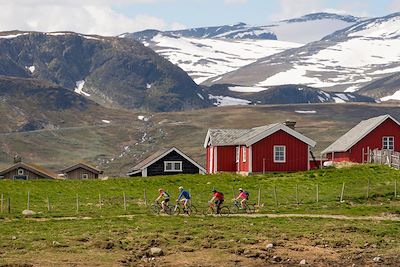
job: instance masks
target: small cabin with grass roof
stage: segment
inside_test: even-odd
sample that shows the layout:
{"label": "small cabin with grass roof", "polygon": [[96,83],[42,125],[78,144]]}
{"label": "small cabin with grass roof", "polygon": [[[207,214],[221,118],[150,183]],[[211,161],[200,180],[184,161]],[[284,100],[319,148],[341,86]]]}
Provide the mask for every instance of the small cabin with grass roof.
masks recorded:
{"label": "small cabin with grass roof", "polygon": [[203,167],[180,150],[174,147],[170,148],[165,148],[158,151],[148,157],[141,162],[136,165],[128,174],[128,176],[141,176],[143,177],[161,175],[188,174],[205,174],[205,170]]}
{"label": "small cabin with grass roof", "polygon": [[99,175],[103,173],[104,172],[88,164],[84,163],[78,163],[76,164],[71,166],[60,171],[64,174],[64,178],[69,179],[98,179]]}

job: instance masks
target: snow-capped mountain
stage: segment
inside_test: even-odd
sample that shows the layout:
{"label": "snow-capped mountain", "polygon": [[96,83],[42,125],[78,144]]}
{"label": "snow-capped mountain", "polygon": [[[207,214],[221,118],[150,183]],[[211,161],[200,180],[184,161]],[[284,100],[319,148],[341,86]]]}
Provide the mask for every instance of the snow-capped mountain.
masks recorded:
{"label": "snow-capped mountain", "polygon": [[353,92],[370,82],[396,72],[400,71],[400,40],[399,36],[400,28],[400,12],[383,17],[365,20],[347,28],[336,32],[324,38],[320,41],[311,43],[302,47],[288,50],[278,54],[263,58],[254,63],[220,77],[215,78],[216,82],[209,80],[206,84],[221,83],[230,83],[251,86],[273,86],[291,83],[302,84],[329,90]]}
{"label": "snow-capped mountain", "polygon": [[302,46],[300,44],[270,40],[247,40],[200,38],[182,37],[178,37],[160,34],[156,34],[151,40],[146,41],[143,43],[171,62],[177,65],[185,71],[199,84],[206,80],[211,79],[216,76],[224,74],[254,62],[259,58],[281,52],[287,49]]}
{"label": "snow-capped mountain", "polygon": [[141,41],[145,41],[150,39],[156,35],[160,33],[165,35],[169,35],[181,37],[204,38],[232,39],[247,39],[270,40],[276,40],[277,38],[275,34],[266,26],[254,26],[248,25],[244,23],[239,23],[234,25],[227,25],[208,27],[203,27],[180,30],[170,31],[166,31],[162,32],[155,30],[147,30],[128,34],[124,37],[130,37],[137,40]]}
{"label": "snow-capped mountain", "polygon": [[341,15],[330,13],[322,12],[320,13],[314,13],[305,15],[301,17],[287,20],[283,20],[272,25],[265,26],[276,34],[278,40],[284,41],[301,43],[305,44],[319,40],[327,35],[355,24],[363,19],[349,15]]}
{"label": "snow-capped mountain", "polygon": [[282,21],[267,26],[253,26],[243,23],[211,27],[204,27],[173,31],[148,30],[120,35],[119,37],[130,38],[141,42],[184,70],[199,84],[207,80],[214,81],[215,77],[236,70],[257,60],[289,49],[299,47],[308,42],[316,41],[333,32],[353,24],[361,19],[351,16],[343,16],[327,13],[315,13],[294,19]]}

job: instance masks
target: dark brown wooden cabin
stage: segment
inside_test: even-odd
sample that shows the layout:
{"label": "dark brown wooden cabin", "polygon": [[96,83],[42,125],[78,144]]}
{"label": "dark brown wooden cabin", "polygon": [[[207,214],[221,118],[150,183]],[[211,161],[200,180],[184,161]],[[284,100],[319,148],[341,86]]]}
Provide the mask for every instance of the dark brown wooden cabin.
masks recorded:
{"label": "dark brown wooden cabin", "polygon": [[66,179],[98,179],[99,175],[103,173],[102,171],[94,167],[84,163],[78,163],[74,165],[60,171],[64,174],[64,175]]}
{"label": "dark brown wooden cabin", "polygon": [[0,171],[0,179],[23,180],[46,179],[56,179],[58,178],[57,174],[40,166],[29,163],[19,162],[15,163],[15,164],[4,170]]}
{"label": "dark brown wooden cabin", "polygon": [[128,176],[141,176],[143,177],[161,175],[186,174],[205,174],[205,170],[202,166],[178,149],[174,147],[170,148],[161,149],[138,164],[128,173]]}

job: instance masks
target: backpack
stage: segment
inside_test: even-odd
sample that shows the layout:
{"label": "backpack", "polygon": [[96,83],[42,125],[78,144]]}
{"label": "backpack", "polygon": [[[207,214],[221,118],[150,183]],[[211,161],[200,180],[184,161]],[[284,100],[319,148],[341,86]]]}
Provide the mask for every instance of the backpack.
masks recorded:
{"label": "backpack", "polygon": [[249,199],[249,192],[246,191],[244,192],[246,196],[246,199]]}
{"label": "backpack", "polygon": [[168,192],[164,191],[164,197],[166,198],[170,198],[170,194]]}

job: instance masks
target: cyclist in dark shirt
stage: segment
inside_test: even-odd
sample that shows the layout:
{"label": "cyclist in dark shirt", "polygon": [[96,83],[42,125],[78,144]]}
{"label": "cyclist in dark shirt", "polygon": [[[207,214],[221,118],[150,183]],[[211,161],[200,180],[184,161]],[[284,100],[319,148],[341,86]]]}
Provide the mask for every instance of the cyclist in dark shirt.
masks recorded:
{"label": "cyclist in dark shirt", "polygon": [[161,206],[165,213],[167,210],[168,203],[170,199],[170,197],[169,193],[164,190],[164,189],[161,188],[157,191],[159,191],[159,195],[156,200],[157,204],[158,202],[162,197],[163,199],[162,203],[161,201]]}

